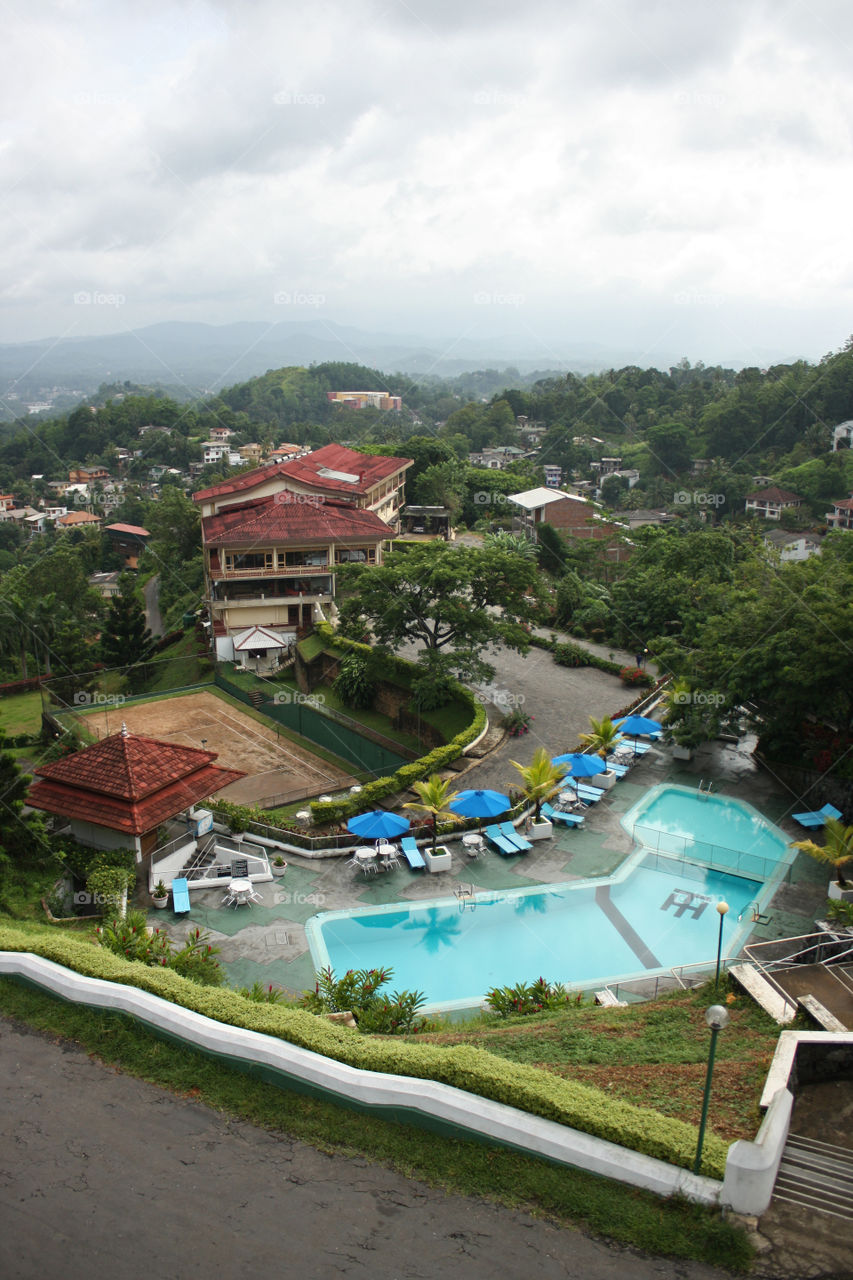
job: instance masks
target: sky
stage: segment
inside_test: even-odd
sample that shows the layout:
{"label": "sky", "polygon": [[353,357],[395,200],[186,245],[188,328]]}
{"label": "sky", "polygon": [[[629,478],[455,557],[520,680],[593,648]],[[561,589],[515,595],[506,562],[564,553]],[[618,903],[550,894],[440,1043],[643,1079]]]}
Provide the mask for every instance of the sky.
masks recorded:
{"label": "sky", "polygon": [[853,268],[850,248],[853,7],[843,1],[607,0],[218,0],[133,5],[124,0],[11,0],[4,13],[3,139],[0,145],[0,341],[119,332],[163,321],[305,321],[343,324],[442,346],[485,339],[553,365],[584,345],[630,352],[634,363],[652,363],[655,351],[763,366],[777,358],[817,359],[842,345],[853,330]]}

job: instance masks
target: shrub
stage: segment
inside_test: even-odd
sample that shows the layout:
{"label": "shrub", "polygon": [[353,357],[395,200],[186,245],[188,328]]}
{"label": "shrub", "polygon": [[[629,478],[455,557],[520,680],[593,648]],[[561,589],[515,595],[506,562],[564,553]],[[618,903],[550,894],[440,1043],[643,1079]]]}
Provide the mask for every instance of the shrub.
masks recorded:
{"label": "shrub", "polygon": [[503,717],[501,723],[511,737],[521,736],[527,733],[534,718],[532,715],[520,709],[516,708]]}
{"label": "shrub", "polygon": [[376,692],[376,682],[371,672],[372,662],[370,657],[358,652],[351,652],[341,662],[332,687],[345,704],[354,709],[365,709],[371,706]]}
{"label": "shrub", "polygon": [[218,959],[219,949],[208,942],[208,933],[198,928],[190,931],[182,948],[175,953],[168,936],[158,928],[148,931],[145,913],[131,910],[125,918],[114,918],[95,929],[95,936],[100,945],[127,961],[137,961],[145,965],[172,969],[181,976],[205,986],[221,986],[224,981],[224,974]]}
{"label": "shrub", "polygon": [[626,666],[619,669],[619,674],[624,684],[633,687],[649,687],[654,681],[653,676],[647,672],[639,668]]}
{"label": "shrub", "polygon": [[321,969],[313,992],[305,991],[300,1002],[302,1006],[316,1013],[352,1011],[361,1031],[382,1034],[389,1034],[418,1031],[424,1028],[424,1021],[416,1022],[416,1013],[425,1001],[424,993],[405,990],[386,996],[380,994],[380,989],[388,983],[394,971],[389,969],[349,970],[341,979],[336,979],[332,968]]}
{"label": "shrub", "polygon": [[584,995],[580,992],[573,996],[562,983],[551,984],[540,976],[532,983],[519,982],[513,987],[504,986],[491,989],[486,995],[485,1000],[490,1009],[501,1017],[519,1014],[525,1015],[563,1007],[570,1003],[581,1003]]}

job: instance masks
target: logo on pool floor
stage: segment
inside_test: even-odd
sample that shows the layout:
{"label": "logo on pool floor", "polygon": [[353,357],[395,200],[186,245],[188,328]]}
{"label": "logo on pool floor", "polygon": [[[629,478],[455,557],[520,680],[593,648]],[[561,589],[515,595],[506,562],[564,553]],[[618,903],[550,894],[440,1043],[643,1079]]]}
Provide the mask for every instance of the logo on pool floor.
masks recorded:
{"label": "logo on pool floor", "polygon": [[694,919],[699,919],[706,908],[711,903],[712,899],[706,895],[697,894],[683,889],[677,889],[672,891],[660,908],[663,911],[668,911],[671,907],[675,907],[675,917],[679,918],[687,912],[691,912]]}

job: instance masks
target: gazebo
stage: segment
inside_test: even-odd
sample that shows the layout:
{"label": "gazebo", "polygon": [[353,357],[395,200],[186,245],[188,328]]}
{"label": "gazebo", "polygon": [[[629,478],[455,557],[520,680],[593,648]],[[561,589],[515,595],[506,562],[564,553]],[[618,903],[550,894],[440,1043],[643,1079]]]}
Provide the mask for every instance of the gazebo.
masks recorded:
{"label": "gazebo", "polygon": [[244,668],[256,670],[274,670],[279,664],[283,651],[288,649],[296,641],[293,635],[285,635],[270,628],[258,625],[254,625],[234,635],[233,642],[235,657]]}
{"label": "gazebo", "polygon": [[156,848],[158,827],[212,794],[245,776],[245,772],[216,766],[217,753],[133,734],[123,724],[120,732],[53,763],[42,765],[35,772],[37,779],[29,790],[28,803],[34,808],[67,818],[75,839],[94,848],[134,848],[138,865],[147,862]]}

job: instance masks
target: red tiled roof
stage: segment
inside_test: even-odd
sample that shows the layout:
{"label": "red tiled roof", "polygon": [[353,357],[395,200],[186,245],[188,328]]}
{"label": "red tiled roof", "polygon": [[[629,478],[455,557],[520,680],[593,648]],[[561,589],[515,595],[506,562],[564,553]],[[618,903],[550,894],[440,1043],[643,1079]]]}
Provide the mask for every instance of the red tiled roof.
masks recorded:
{"label": "red tiled roof", "polygon": [[[412,460],[400,457],[387,457],[360,453],[338,444],[330,444],[320,449],[286,463],[280,469],[281,473],[304,484],[334,493],[365,494],[373,485],[412,464]],[[359,476],[359,481],[351,483],[320,474],[321,468]]]}
{"label": "red tiled roof", "polygon": [[192,496],[194,501],[199,502],[210,498],[248,490],[281,473],[282,467],[279,462],[270,462],[203,490],[195,492]]}
{"label": "red tiled roof", "polygon": [[95,515],[88,512],[83,511],[81,512],[70,512],[64,516],[58,518],[57,523],[66,526],[97,522],[101,524],[101,517]]}
{"label": "red tiled roof", "polygon": [[111,532],[124,533],[147,538],[151,536],[150,532],[142,527],[121,523],[117,523],[106,526],[105,532]]}
{"label": "red tiled roof", "polygon": [[144,834],[191,804],[246,776],[243,771],[222,768],[213,764],[218,754],[136,735],[116,734],[79,752],[37,769],[38,779],[30,789],[28,803],[36,808],[136,835]]}
{"label": "red tiled roof", "polygon": [[836,511],[847,510],[853,511],[853,497],[837,501],[831,501],[831,504]]}
{"label": "red tiled roof", "polygon": [[202,533],[205,546],[255,546],[267,543],[282,543],[295,540],[327,542],[354,539],[380,540],[392,537],[393,533],[389,526],[372,512],[318,498],[306,501],[304,496],[283,492],[253,503],[228,508],[202,520]]}
{"label": "red tiled roof", "polygon": [[798,495],[775,486],[772,486],[747,495],[747,501],[765,501],[781,503],[788,502],[801,502],[802,498]]}
{"label": "red tiled roof", "polygon": [[[270,462],[204,490],[193,493],[193,501],[200,502],[212,498],[249,490],[276,476],[284,476],[316,489],[331,493],[363,496],[372,485],[411,464],[410,459],[363,454],[333,443],[299,458],[283,462]],[[362,481],[350,483],[319,474],[321,468],[362,476]]]}

